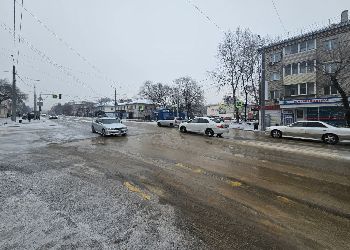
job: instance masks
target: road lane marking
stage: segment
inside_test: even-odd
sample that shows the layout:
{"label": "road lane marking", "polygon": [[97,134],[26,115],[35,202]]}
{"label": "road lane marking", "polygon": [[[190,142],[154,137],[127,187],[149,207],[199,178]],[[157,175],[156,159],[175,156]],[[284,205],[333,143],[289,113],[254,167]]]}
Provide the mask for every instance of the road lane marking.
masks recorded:
{"label": "road lane marking", "polygon": [[137,193],[139,196],[145,200],[150,200],[151,198],[151,196],[147,194],[137,187],[133,185],[129,182],[124,182],[124,186],[129,189],[129,191]]}
{"label": "road lane marking", "polygon": [[228,181],[229,184],[233,187],[238,187],[242,186],[242,183],[237,181]]}
{"label": "road lane marking", "polygon": [[281,196],[277,196],[278,200],[279,200],[285,203],[290,204],[291,202],[291,200],[285,197]]}

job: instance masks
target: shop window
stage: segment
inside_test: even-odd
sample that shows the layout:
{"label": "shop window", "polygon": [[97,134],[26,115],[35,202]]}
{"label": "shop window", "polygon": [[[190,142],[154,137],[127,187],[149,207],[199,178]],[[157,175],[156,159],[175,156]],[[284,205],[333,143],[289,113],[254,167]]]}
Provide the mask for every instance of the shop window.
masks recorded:
{"label": "shop window", "polygon": [[304,110],[302,109],[297,109],[296,111],[296,115],[297,119],[303,119],[304,117]]}

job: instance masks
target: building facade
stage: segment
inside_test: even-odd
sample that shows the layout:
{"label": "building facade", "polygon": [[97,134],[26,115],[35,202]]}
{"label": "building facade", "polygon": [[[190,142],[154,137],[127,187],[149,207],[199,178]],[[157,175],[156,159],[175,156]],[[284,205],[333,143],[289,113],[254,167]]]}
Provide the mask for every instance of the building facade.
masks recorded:
{"label": "building facade", "polygon": [[[330,80],[325,76],[325,72],[331,71],[334,64],[334,59],[329,57],[332,51],[336,50],[338,46],[342,46],[342,41],[350,41],[350,23],[348,17],[347,11],[343,11],[340,23],[330,25],[326,28],[268,45],[262,49],[264,62],[263,79],[265,79],[261,87],[261,95],[264,100],[260,120],[264,127],[274,125],[287,125],[299,120],[320,120],[338,124],[344,124],[344,114],[340,96],[336,89],[332,86]],[[349,89],[345,89],[349,93]]]}
{"label": "building facade", "polygon": [[104,105],[100,105],[97,107],[99,112],[100,111],[101,111],[108,115],[114,116],[115,113],[117,113],[117,116],[123,119],[135,119],[150,120],[154,118],[154,112],[156,109],[156,105],[151,102],[152,101],[146,100],[127,100],[129,101],[119,102],[117,104],[115,108],[114,102],[108,103]]}
{"label": "building facade", "polygon": [[3,101],[0,105],[0,118],[7,118],[10,113],[11,113],[10,102],[9,100],[5,100],[7,101]]}

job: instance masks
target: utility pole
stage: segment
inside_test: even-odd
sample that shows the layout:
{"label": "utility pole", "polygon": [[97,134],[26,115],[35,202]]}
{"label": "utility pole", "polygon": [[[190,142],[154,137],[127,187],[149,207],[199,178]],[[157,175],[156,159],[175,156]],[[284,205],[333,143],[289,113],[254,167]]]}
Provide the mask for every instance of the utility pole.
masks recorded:
{"label": "utility pole", "polygon": [[117,118],[117,107],[116,109],[117,105],[117,102],[116,97],[117,93],[116,92],[116,87],[115,90],[114,100],[115,112],[115,118]]}
{"label": "utility pole", "polygon": [[11,120],[15,122],[16,122],[16,111],[17,105],[16,88],[16,76],[15,65],[13,65],[13,75],[12,92],[12,110],[11,114],[12,112]]}
{"label": "utility pole", "polygon": [[37,98],[36,91],[36,87],[34,84],[34,119],[36,119],[37,113]]}
{"label": "utility pole", "polygon": [[[13,75],[12,92],[12,109],[11,120],[15,122],[16,122],[16,112],[17,106],[16,89],[16,77],[15,60],[14,58],[15,52],[13,56],[12,55],[13,63]],[[14,0],[14,48],[16,44],[16,37],[15,32],[16,24],[15,22],[16,16],[15,12],[16,0]]]}
{"label": "utility pole", "polygon": [[260,95],[260,129],[261,131],[265,131],[266,126],[265,121],[265,98],[266,98],[265,94],[266,90],[265,91],[266,85],[265,69],[266,59],[265,50],[263,47],[261,51],[262,53],[262,63],[261,68],[262,66],[261,72],[261,76]]}

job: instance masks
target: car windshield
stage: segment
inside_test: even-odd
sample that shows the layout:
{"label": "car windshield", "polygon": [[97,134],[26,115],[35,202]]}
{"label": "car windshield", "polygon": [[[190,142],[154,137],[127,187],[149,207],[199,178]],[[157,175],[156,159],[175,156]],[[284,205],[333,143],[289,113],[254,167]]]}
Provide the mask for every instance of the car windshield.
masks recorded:
{"label": "car windshield", "polygon": [[120,123],[120,120],[118,119],[104,119],[100,121],[104,124],[109,124]]}
{"label": "car windshield", "polygon": [[323,122],[326,123],[328,125],[335,127],[339,127],[337,128],[342,127],[338,124],[336,124],[329,122]]}
{"label": "car windshield", "polygon": [[223,121],[219,118],[212,118],[211,120],[215,122],[216,123],[220,123]]}

